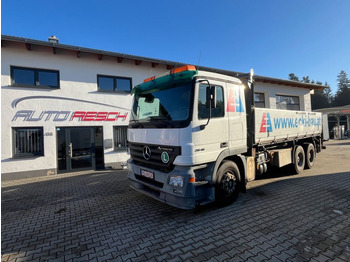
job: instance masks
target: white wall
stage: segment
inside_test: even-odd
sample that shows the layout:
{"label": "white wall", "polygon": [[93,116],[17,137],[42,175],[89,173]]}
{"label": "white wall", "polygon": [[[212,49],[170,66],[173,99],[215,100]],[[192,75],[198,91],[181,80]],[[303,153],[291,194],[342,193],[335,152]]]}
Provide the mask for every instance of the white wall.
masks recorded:
{"label": "white wall", "polygon": [[311,97],[310,90],[306,88],[301,88],[279,85],[274,84],[260,83],[259,82],[255,84],[255,92],[260,92],[265,94],[265,107],[268,108],[276,109],[276,95],[282,95],[295,96],[299,97],[300,106],[300,110],[305,111],[311,112]]}
{"label": "white wall", "polygon": [[[56,127],[85,126],[103,126],[104,134],[104,139],[113,139],[113,126],[123,126],[128,125],[130,113],[125,121],[119,120],[111,122],[82,122],[77,120],[59,122],[52,119],[37,121],[23,121],[24,118],[13,119],[18,110],[35,110],[34,116],[38,117],[42,111],[98,111],[119,112],[123,115],[130,110],[114,108],[119,107],[129,109],[132,104],[132,98],[130,94],[97,92],[97,74],[127,77],[131,77],[133,86],[140,83],[147,77],[160,74],[166,71],[165,65],[153,69],[150,64],[144,62],[137,67],[133,61],[124,60],[123,63],[118,63],[116,59],[111,57],[105,57],[101,60],[97,60],[97,55],[87,54],[81,54],[81,58],[77,58],[76,52],[58,50],[54,55],[51,48],[32,46],[32,51],[28,51],[23,43],[19,44],[10,43],[2,47],[1,66],[1,115],[2,119],[1,128],[2,132],[1,147],[2,173],[7,173],[57,168],[56,137]],[[50,134],[44,137],[44,152],[45,156],[41,157],[22,159],[12,159],[12,127],[24,127],[26,126],[43,126],[44,132]],[[48,89],[17,87],[11,87],[10,70],[10,65],[23,67],[58,70],[60,75],[60,89]],[[54,99],[30,99],[22,101],[13,109],[10,104],[16,99],[29,96],[47,96],[79,99],[101,103],[106,105],[95,105],[95,104]],[[105,164],[125,161],[127,157],[126,153],[116,153],[113,148],[105,150]]]}

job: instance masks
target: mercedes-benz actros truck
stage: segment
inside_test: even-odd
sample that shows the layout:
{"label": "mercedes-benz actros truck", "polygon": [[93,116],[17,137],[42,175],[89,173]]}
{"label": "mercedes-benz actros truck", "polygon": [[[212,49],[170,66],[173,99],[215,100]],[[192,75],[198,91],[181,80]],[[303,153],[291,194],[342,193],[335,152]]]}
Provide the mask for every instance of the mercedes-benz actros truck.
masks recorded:
{"label": "mercedes-benz actros truck", "polygon": [[300,173],[305,168],[312,168],[317,153],[321,151],[323,144],[322,113],[263,108],[254,107],[254,86],[253,71],[242,80],[228,75],[196,70],[195,66],[181,66],[162,76],[149,78],[132,89],[134,99],[128,131],[128,150],[131,158],[127,161],[130,184],[136,190],[165,203],[183,209],[191,209],[197,206],[215,202],[220,205],[232,204],[240,191],[245,192],[247,183],[266,171],[271,166],[282,167],[288,165],[296,173]]}

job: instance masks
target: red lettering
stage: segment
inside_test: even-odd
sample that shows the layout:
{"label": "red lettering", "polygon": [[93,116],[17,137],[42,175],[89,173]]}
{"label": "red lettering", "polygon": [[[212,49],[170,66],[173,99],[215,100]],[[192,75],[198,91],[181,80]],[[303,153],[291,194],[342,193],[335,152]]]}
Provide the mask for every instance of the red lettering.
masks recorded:
{"label": "red lettering", "polygon": [[96,116],[95,121],[105,121],[108,115],[108,112],[98,112]]}
{"label": "red lettering", "polygon": [[127,112],[123,115],[118,112],[102,112],[90,111],[86,112],[82,111],[74,111],[69,121],[73,121],[76,117],[80,121],[117,121],[120,119],[123,121],[127,120],[128,112]]}
{"label": "red lettering", "polygon": [[[107,117],[106,120],[107,121],[115,121],[119,114],[119,112],[109,112]],[[111,118],[108,117],[111,115],[117,115],[117,117]]]}
{"label": "red lettering", "polygon": [[116,121],[120,118],[124,121],[125,121],[128,115],[128,113],[123,114],[125,115],[118,115],[116,119]]}
{"label": "red lettering", "polygon": [[86,112],[85,116],[83,120],[84,121],[94,121],[95,117],[97,113],[98,112]]}
{"label": "red lettering", "polygon": [[77,119],[82,120],[84,117],[86,112],[81,111],[77,111],[75,112],[74,112],[70,120],[71,121],[75,118],[79,118]]}

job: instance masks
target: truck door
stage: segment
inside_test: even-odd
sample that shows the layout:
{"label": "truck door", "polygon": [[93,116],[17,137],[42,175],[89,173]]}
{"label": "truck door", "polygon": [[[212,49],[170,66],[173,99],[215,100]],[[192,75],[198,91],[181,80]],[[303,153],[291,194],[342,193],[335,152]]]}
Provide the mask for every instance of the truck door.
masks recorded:
{"label": "truck door", "polygon": [[[226,100],[225,93],[225,83],[214,81],[210,81],[211,86],[215,87],[215,94],[216,108],[211,108],[211,117],[209,123],[208,122],[209,114],[210,110],[208,106],[207,92],[208,82],[197,83],[195,103],[194,118],[198,124],[197,131],[193,133],[193,139],[195,147],[194,150],[195,151],[196,163],[206,163],[216,161],[218,156],[228,145],[229,138],[228,131],[228,121],[225,110],[225,104]],[[206,125],[204,129],[199,130],[199,125]]]}
{"label": "truck door", "polygon": [[227,100],[226,111],[228,116],[229,128],[229,148],[234,150],[239,149],[246,148],[246,139],[247,135],[246,124],[246,119],[244,91],[244,86],[240,84],[227,83]]}

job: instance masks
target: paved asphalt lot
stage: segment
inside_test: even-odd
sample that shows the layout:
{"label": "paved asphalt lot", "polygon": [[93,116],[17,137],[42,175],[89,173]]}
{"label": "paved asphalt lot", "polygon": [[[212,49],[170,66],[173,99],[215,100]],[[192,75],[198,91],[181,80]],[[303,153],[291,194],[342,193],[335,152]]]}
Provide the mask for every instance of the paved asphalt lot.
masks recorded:
{"label": "paved asphalt lot", "polygon": [[46,177],[3,182],[1,196],[1,261],[251,261],[350,261],[350,141],[328,141],[327,149],[318,154],[314,168],[296,176],[282,174],[283,170],[264,178],[250,183],[246,194],[240,194],[239,198],[233,205],[219,209],[212,205],[199,210],[183,211],[166,205],[138,193],[129,188],[125,171],[110,171],[57,175]]}

